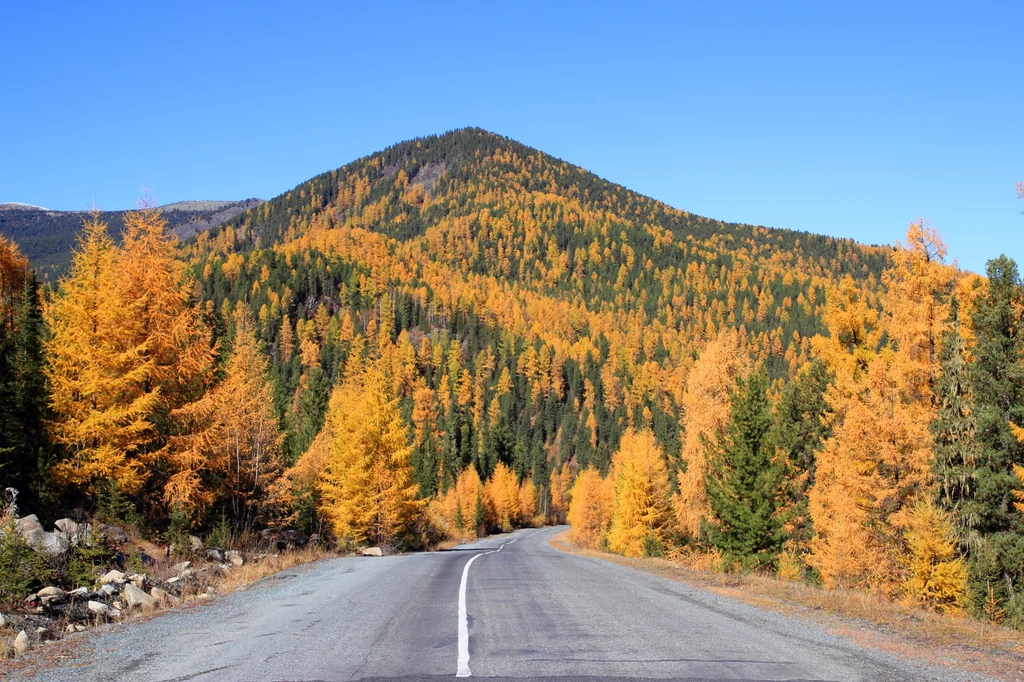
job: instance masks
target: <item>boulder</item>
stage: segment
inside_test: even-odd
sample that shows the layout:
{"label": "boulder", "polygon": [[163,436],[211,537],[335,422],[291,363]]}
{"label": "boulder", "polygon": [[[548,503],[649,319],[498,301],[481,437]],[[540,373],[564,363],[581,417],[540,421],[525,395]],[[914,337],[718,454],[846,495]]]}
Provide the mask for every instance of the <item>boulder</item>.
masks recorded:
{"label": "boulder", "polygon": [[15,653],[21,655],[27,652],[31,647],[31,645],[27,634],[25,630],[21,630],[16,637],[13,644]]}
{"label": "boulder", "polygon": [[53,586],[47,586],[35,593],[38,598],[53,597],[62,597],[66,594],[61,588]]}
{"label": "boulder", "polygon": [[19,532],[25,537],[34,532],[45,532],[35,513],[17,520],[16,525]]}
{"label": "boulder", "polygon": [[116,544],[123,544],[130,541],[130,537],[125,529],[118,526],[103,524],[99,524],[98,529],[108,540]]}
{"label": "boulder", "polygon": [[55,528],[62,532],[70,538],[74,538],[78,536],[80,527],[78,523],[69,518],[62,518],[54,523]]}
{"label": "boulder", "polygon": [[134,608],[140,608],[148,610],[155,608],[158,604],[156,599],[132,583],[127,583],[124,588],[123,592],[123,596],[129,607]]}
{"label": "boulder", "polygon": [[32,514],[17,520],[16,525],[18,531],[32,547],[38,551],[51,556],[56,556],[68,550],[70,546],[70,540],[62,533],[47,533],[43,528],[36,515]]}
{"label": "boulder", "polygon": [[120,591],[116,585],[111,583],[109,583],[101,586],[98,591],[98,595],[103,598],[109,598],[119,593]]}
{"label": "boulder", "polygon": [[245,561],[240,552],[236,550],[229,550],[223,553],[226,561],[236,568],[244,565]]}
{"label": "boulder", "polygon": [[94,601],[89,601],[87,605],[88,611],[96,616],[107,618],[116,619],[121,617],[121,612],[117,609],[110,606],[102,602]]}
{"label": "boulder", "polygon": [[368,548],[364,548],[360,551],[362,556],[372,556],[379,557],[383,556],[382,548],[378,547],[370,547]]}
{"label": "boulder", "polygon": [[67,596],[73,599],[82,599],[87,598],[90,594],[90,590],[86,587],[79,587],[69,592],[68,591]]}
{"label": "boulder", "polygon": [[116,570],[111,570],[99,579],[100,585],[105,585],[113,583],[121,583],[125,582],[126,577],[124,573]]}
{"label": "boulder", "polygon": [[179,603],[181,599],[158,587],[153,587],[150,592],[150,595],[159,602],[162,603],[174,605]]}
{"label": "boulder", "polygon": [[126,581],[141,589],[145,590],[148,579],[148,575],[143,573],[144,574],[131,574],[126,577]]}

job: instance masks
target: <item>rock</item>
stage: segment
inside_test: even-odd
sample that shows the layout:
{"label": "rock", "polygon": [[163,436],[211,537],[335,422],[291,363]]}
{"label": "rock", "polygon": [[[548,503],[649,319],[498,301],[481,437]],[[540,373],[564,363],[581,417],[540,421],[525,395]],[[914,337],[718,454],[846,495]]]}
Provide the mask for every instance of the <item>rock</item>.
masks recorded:
{"label": "rock", "polygon": [[79,533],[79,524],[71,519],[69,518],[62,518],[54,523],[55,528],[56,528],[70,538],[76,538]]}
{"label": "rock", "polygon": [[118,526],[99,524],[98,529],[108,540],[116,544],[123,544],[130,541],[130,537],[125,529]]}
{"label": "rock", "polygon": [[5,616],[1,613],[0,614],[0,628],[3,628],[7,626],[7,620]]}
{"label": "rock", "polygon": [[148,582],[148,575],[143,573],[144,574],[133,574],[126,576],[126,581],[141,589],[145,590],[146,585]]}
{"label": "rock", "polygon": [[224,553],[222,549],[217,547],[210,547],[205,550],[205,554],[207,558],[211,561],[215,563],[222,563],[224,560]]}
{"label": "rock", "polygon": [[90,612],[96,615],[107,615],[111,609],[107,604],[97,601],[91,600],[87,602],[87,607]]}
{"label": "rock", "polygon": [[40,626],[36,628],[36,634],[41,636],[47,633],[49,633],[48,632],[47,628]]}
{"label": "rock", "polygon": [[196,599],[201,600],[206,600],[210,599],[210,595],[208,593],[204,592],[197,595]]}
{"label": "rock", "polygon": [[97,616],[113,619],[119,619],[122,615],[119,609],[110,606],[102,602],[94,601],[89,601],[87,605],[89,612]]}
{"label": "rock", "polygon": [[112,602],[112,606],[116,609],[119,610],[124,610],[124,605],[120,600],[116,600]]}
{"label": "rock", "polygon": [[16,654],[21,655],[27,652],[31,646],[28,636],[25,630],[21,630],[16,637],[13,644]]}
{"label": "rock", "polygon": [[204,546],[202,541],[199,537],[192,535],[189,536],[192,551],[196,551],[197,552],[202,550]]}
{"label": "rock", "polygon": [[157,600],[132,583],[127,583],[124,588],[123,595],[129,607],[136,608],[142,608],[147,610],[155,608],[158,604]]}
{"label": "rock", "polygon": [[150,592],[150,595],[159,602],[173,605],[180,603],[180,599],[166,591],[158,587],[153,587]]}
{"label": "rock", "polygon": [[114,583],[124,583],[126,577],[124,573],[116,570],[111,570],[99,579],[100,584],[103,585]]}
{"label": "rock", "polygon": [[75,624],[74,627],[76,632],[82,632],[86,630],[87,628],[83,625],[79,624]]}
{"label": "rock", "polygon": [[35,531],[45,532],[35,513],[17,520],[16,525],[18,531],[24,536]]}
{"label": "rock", "polygon": [[380,557],[384,555],[380,547],[370,547],[368,548],[364,548],[360,551],[362,556],[373,556]]}
{"label": "rock", "polygon": [[73,599],[82,599],[88,597],[90,593],[89,589],[85,587],[79,587],[67,593],[67,596]]}
{"label": "rock", "polygon": [[246,562],[239,551],[235,550],[229,550],[223,553],[226,561],[236,568],[240,567]]}
{"label": "rock", "polygon": [[77,631],[75,625],[71,623],[68,623],[64,631],[68,634],[73,634]]}
{"label": "rock", "polygon": [[171,572],[178,576],[185,572],[191,565],[191,561],[183,561],[176,564],[171,567]]}
{"label": "rock", "polygon": [[98,594],[100,597],[107,598],[111,597],[119,593],[119,589],[113,584],[108,583],[101,586],[98,591]]}
{"label": "rock", "polygon": [[64,596],[65,592],[60,588],[53,586],[48,586],[38,591],[35,595],[39,598],[60,596],[60,597]]}

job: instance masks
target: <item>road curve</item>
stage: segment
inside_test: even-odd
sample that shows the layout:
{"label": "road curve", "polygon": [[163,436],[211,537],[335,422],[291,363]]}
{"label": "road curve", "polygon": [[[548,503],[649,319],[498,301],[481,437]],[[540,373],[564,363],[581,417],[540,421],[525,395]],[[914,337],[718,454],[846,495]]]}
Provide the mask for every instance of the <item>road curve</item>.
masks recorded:
{"label": "road curve", "polygon": [[893,681],[931,679],[927,671],[857,647],[807,624],[740,604],[692,587],[596,559],[563,553],[548,546],[547,540],[562,529],[527,529],[446,551],[379,558],[339,558],[293,569],[203,606],[173,611],[147,621],[119,625],[83,638],[83,657],[38,675],[38,680],[129,681],[256,680],[260,681],[416,679],[454,679],[456,674],[495,678],[612,679]]}

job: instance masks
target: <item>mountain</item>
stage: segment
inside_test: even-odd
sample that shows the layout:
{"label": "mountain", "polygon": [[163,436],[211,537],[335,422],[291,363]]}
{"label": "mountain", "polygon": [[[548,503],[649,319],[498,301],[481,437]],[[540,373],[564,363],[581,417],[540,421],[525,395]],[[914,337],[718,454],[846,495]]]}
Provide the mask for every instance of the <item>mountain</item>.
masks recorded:
{"label": "mountain", "polygon": [[320,429],[330,389],[347,366],[371,358],[387,367],[414,435],[420,489],[427,494],[449,485],[461,467],[472,461],[485,477],[500,460],[543,483],[552,468],[569,460],[605,468],[627,426],[651,426],[666,452],[677,458],[685,377],[702,347],[724,330],[735,330],[740,342],[779,379],[809,359],[809,338],[821,331],[826,288],[848,274],[871,301],[881,291],[880,274],[890,261],[891,249],[795,231],[723,222],[678,210],[529,147],[476,128],[404,142],[321,175],[198,236],[186,248],[218,332],[230,337],[231,310],[250,308],[272,358],[279,413],[287,429],[290,455],[297,458]]}
{"label": "mountain", "polygon": [[[0,207],[0,234],[16,242],[43,279],[53,280],[62,273],[70,261],[72,248],[88,211],[54,211],[41,207],[18,203],[2,203]],[[249,199],[242,201],[201,201],[179,202],[161,207],[170,227],[180,238],[185,239],[216,226],[261,203],[260,199]],[[123,228],[122,211],[108,211],[102,213],[115,237],[119,236]]]}

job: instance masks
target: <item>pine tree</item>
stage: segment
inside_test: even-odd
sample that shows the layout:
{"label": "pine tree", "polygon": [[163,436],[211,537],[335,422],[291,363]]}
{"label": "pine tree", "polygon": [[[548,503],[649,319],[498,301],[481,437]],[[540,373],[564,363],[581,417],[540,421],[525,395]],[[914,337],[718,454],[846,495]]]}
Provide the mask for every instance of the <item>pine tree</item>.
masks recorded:
{"label": "pine tree", "polygon": [[1013,472],[1014,465],[1024,465],[1024,446],[1013,433],[1013,425],[1024,425],[1024,339],[1021,335],[1020,316],[1024,306],[1024,291],[1015,262],[1004,255],[987,263],[987,288],[976,302],[971,317],[975,341],[970,365],[971,391],[974,399],[975,437],[977,465],[974,469],[974,486],[962,502],[959,514],[969,528],[970,598],[973,610],[980,613],[990,594],[1005,612],[1008,623],[1019,626],[1024,624],[1024,521],[1012,506],[1013,492],[1019,484]]}
{"label": "pine tree", "polygon": [[772,436],[771,404],[767,396],[768,378],[763,369],[738,380],[731,397],[730,419],[726,432],[717,438],[709,453],[706,489],[711,512],[706,531],[709,542],[720,551],[725,561],[746,568],[761,568],[773,566],[784,541],[783,522],[780,512],[787,500],[786,480],[789,469],[776,449]]}
{"label": "pine tree", "polygon": [[728,422],[729,392],[737,377],[745,375],[749,370],[750,361],[748,355],[740,348],[737,334],[724,331],[706,346],[687,378],[685,393],[683,397],[685,442],[682,453],[685,468],[678,476],[678,492],[674,500],[675,512],[680,529],[692,539],[698,539],[703,522],[709,512],[704,483],[706,471],[707,442],[713,442]]}
{"label": "pine tree", "polygon": [[813,527],[808,506],[808,491],[815,481],[817,454],[823,444],[832,434],[827,418],[828,404],[825,396],[834,379],[824,362],[815,360],[805,365],[784,387],[775,407],[772,439],[781,451],[791,471],[791,478],[787,486],[788,496],[785,527],[788,544],[794,552],[803,554],[813,534]]}
{"label": "pine tree", "polygon": [[967,355],[967,343],[961,331],[961,315],[958,301],[954,298],[951,308],[951,325],[943,334],[940,344],[939,363],[940,367],[936,387],[937,413],[931,427],[935,445],[934,474],[937,485],[936,501],[939,507],[949,515],[956,534],[960,551],[965,554],[978,545],[977,510],[973,503],[977,474],[978,456],[976,438],[976,419],[971,386],[971,375]]}

